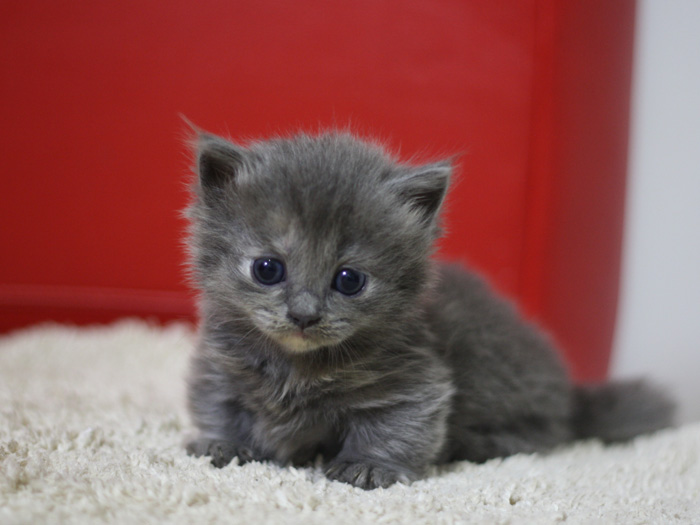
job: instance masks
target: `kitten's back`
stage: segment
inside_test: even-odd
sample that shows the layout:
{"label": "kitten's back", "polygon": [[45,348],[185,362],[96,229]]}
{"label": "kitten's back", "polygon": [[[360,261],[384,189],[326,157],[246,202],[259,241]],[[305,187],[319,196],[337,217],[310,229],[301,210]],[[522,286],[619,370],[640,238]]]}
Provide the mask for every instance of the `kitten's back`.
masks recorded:
{"label": "kitten's back", "polygon": [[495,294],[481,278],[457,266],[439,264],[437,284],[428,310],[429,321],[437,338],[436,349],[444,358],[453,372],[453,380],[457,388],[450,420],[450,442],[446,449],[445,460],[464,459],[479,461],[516,452],[529,452],[546,449],[571,439],[570,415],[571,411],[571,390],[566,371],[556,351],[544,335],[522,319],[513,305]]}
{"label": "kitten's back", "polygon": [[[670,426],[673,420],[674,404],[664,391],[642,380],[610,382],[598,385],[572,385],[558,352],[542,330],[524,320],[513,305],[494,294],[481,278],[456,266],[438,265],[439,280],[429,310],[431,323],[439,341],[436,348],[450,364],[457,389],[451,420],[452,459],[462,458],[480,460],[517,451],[537,451],[573,439],[597,438],[605,442],[623,441]],[[492,433],[492,440],[474,439],[475,429],[499,428],[506,430],[499,435]]]}

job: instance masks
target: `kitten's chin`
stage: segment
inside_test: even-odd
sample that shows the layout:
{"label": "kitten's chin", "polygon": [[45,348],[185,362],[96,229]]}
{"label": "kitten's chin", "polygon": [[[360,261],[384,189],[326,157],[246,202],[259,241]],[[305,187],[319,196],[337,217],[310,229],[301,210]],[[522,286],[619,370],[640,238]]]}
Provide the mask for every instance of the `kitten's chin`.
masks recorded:
{"label": "kitten's chin", "polygon": [[293,333],[286,333],[275,337],[278,343],[291,353],[301,354],[313,351],[323,346],[327,346],[329,342],[307,336],[300,333],[295,332]]}

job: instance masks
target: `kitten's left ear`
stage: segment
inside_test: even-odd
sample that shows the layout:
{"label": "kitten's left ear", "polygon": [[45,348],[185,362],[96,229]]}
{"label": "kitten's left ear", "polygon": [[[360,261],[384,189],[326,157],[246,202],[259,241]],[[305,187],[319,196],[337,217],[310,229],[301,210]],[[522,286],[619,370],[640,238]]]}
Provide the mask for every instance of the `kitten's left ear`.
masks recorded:
{"label": "kitten's left ear", "polygon": [[421,166],[408,168],[404,175],[393,181],[401,197],[405,199],[408,204],[421,213],[427,221],[431,221],[436,217],[445,197],[449,184],[452,167],[450,161],[442,161]]}

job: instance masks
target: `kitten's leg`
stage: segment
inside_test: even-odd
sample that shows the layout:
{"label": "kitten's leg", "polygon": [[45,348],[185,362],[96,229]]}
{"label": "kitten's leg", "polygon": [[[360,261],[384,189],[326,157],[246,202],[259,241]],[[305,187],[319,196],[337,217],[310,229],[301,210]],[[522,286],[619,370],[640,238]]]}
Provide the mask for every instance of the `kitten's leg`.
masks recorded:
{"label": "kitten's leg", "polygon": [[444,442],[446,430],[447,405],[443,406],[422,407],[417,404],[407,404],[391,409],[369,411],[353,415],[347,422],[347,432],[341,451],[327,466],[326,475],[329,479],[342,481],[364,489],[387,487],[398,481],[407,483],[418,478],[429,464],[435,460]]}
{"label": "kitten's leg", "polygon": [[210,438],[203,436],[199,437],[187,443],[186,450],[188,454],[196,456],[211,456],[211,464],[218,468],[222,468],[230,463],[234,458],[238,458],[240,464],[252,461],[261,461],[270,459],[263,454],[255,451],[251,448],[237,444],[233,441]]}
{"label": "kitten's leg", "polygon": [[199,430],[199,436],[186,445],[186,449],[189,454],[197,456],[212,456],[212,465],[221,468],[231,462],[234,457],[238,457],[240,463],[256,460],[261,461],[271,458],[253,445],[251,435],[251,430],[254,422],[252,414],[240,406],[233,398],[235,391],[231,386],[229,378],[205,360],[198,360],[194,362],[193,371],[189,381],[188,395],[190,412],[195,423]]}

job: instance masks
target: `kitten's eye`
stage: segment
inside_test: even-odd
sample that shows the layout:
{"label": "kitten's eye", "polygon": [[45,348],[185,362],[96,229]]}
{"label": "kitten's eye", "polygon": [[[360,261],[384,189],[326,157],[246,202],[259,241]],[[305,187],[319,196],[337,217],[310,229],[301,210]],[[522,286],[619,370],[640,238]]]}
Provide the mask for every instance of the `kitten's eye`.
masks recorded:
{"label": "kitten's eye", "polygon": [[261,258],[254,261],[252,269],[254,277],[262,284],[267,285],[274,285],[284,280],[285,276],[285,265],[280,261],[273,258]]}
{"label": "kitten's eye", "polygon": [[334,278],[332,285],[333,288],[345,295],[354,295],[360,292],[364,287],[366,280],[366,276],[362,273],[349,268],[341,268]]}

